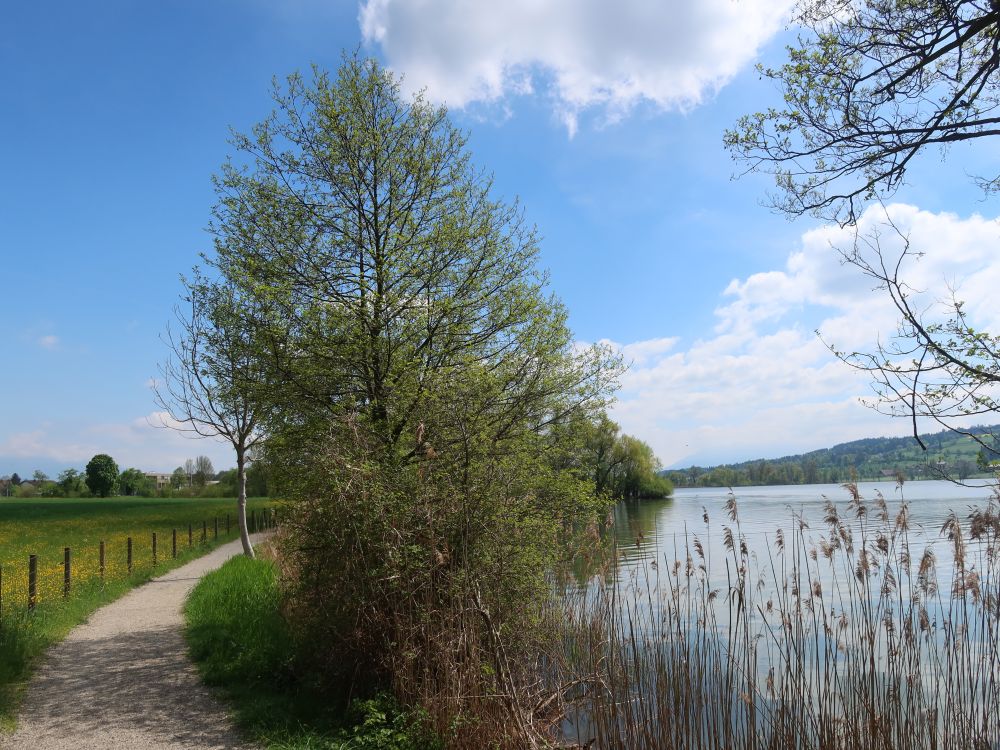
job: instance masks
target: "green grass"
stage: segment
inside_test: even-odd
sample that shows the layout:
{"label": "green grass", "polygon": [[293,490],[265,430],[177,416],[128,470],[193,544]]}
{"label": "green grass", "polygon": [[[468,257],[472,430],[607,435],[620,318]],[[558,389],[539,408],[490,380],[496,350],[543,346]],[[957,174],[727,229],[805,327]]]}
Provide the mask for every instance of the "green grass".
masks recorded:
{"label": "green grass", "polygon": [[[227,512],[235,525],[236,500],[229,498],[146,498],[120,497],[103,499],[26,499],[8,498],[0,499],[0,562],[10,561],[17,553],[36,554],[61,553],[64,546],[78,547],[98,544],[99,540],[127,534],[138,535],[157,530],[168,533],[173,528],[186,529],[188,522],[198,527],[204,519],[210,524],[217,515],[223,524]],[[257,510],[272,504],[266,500],[251,500],[248,507]]]}
{"label": "green grass", "polygon": [[[95,609],[120,597],[133,587],[201,555],[221,543],[236,538],[235,499],[169,499],[115,498],[107,499],[0,499],[0,562],[3,574],[0,607],[0,732],[13,729],[18,705],[26,682],[46,649],[63,638],[73,627],[85,621]],[[27,612],[27,565],[29,553],[39,556],[38,605],[33,612]],[[72,548],[72,580],[71,597],[63,599],[63,547]],[[133,572],[129,574],[125,563],[126,539],[133,536]],[[101,539],[106,543],[105,579],[100,580],[98,550]],[[152,567],[151,532],[158,532],[158,556],[156,568]],[[171,531],[178,529],[178,558],[172,558]],[[273,503],[259,499],[249,505],[258,511]],[[220,517],[220,535],[217,543],[214,539],[214,517]],[[225,536],[225,513],[232,515],[231,533]],[[193,525],[193,546],[187,547],[187,524]],[[207,543],[201,543],[202,520],[208,523]]]}
{"label": "green grass", "polygon": [[270,750],[437,750],[441,743],[423,730],[417,715],[399,709],[385,694],[366,701],[354,701],[346,711],[319,688],[319,681],[309,679],[307,661],[301,657],[310,651],[298,645],[281,612],[281,592],[274,565],[266,560],[237,557],[203,578],[193,591],[186,605],[187,636],[191,651],[205,681],[222,689],[232,706],[238,724],[254,740]]}

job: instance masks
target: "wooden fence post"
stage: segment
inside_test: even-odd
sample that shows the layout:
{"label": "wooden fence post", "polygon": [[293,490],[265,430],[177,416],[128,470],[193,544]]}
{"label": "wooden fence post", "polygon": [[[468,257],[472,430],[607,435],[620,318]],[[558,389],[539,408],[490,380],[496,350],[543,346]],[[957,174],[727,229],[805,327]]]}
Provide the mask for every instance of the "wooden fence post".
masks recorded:
{"label": "wooden fence post", "polygon": [[203,525],[201,541],[203,544],[207,542],[207,521],[203,520]]}
{"label": "wooden fence post", "polygon": [[99,574],[103,583],[105,577],[106,561],[106,556],[105,541],[101,540],[99,544]]}
{"label": "wooden fence post", "polygon": [[188,536],[189,548],[193,546],[193,534],[192,525],[190,522],[188,525]]}
{"label": "wooden fence post", "polygon": [[34,610],[37,603],[37,555],[29,555],[28,595],[28,607],[29,611]]}
{"label": "wooden fence post", "polygon": [[157,565],[157,536],[156,532],[152,532],[152,563],[154,567]]}
{"label": "wooden fence post", "polygon": [[219,527],[218,516],[214,516],[214,539],[218,541],[219,531]]}
{"label": "wooden fence post", "polygon": [[68,598],[71,590],[71,547],[64,547],[64,577],[63,590],[64,598]]}
{"label": "wooden fence post", "polygon": [[257,523],[256,512],[254,509],[251,513],[250,533],[255,533],[257,530]]}
{"label": "wooden fence post", "polygon": [[131,537],[127,537],[127,570],[128,574],[132,574],[133,564],[133,546]]}
{"label": "wooden fence post", "polygon": [[177,556],[177,536],[176,527],[172,531],[172,556],[175,560]]}
{"label": "wooden fence post", "polygon": [[226,524],[225,528],[227,537],[230,533],[230,515],[228,512],[226,515]]}

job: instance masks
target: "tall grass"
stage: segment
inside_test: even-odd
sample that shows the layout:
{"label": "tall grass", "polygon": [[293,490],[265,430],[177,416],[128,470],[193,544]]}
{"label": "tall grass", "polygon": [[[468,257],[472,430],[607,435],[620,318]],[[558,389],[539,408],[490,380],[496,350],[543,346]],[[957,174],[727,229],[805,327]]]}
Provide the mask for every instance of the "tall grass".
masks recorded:
{"label": "tall grass", "polygon": [[317,680],[311,658],[317,645],[302,642],[284,616],[282,594],[272,550],[265,549],[259,559],[236,557],[203,578],[193,590],[185,606],[187,643],[205,681],[224,690],[242,728],[260,746],[274,750],[440,750],[441,742],[427,729],[423,714],[403,710],[386,694],[343,705],[322,690],[322,680]]}
{"label": "tall grass", "polygon": [[[682,748],[846,748],[861,750],[898,750],[904,748],[995,749],[1000,738],[1000,623],[998,619],[998,547],[1000,523],[996,496],[964,522],[952,513],[941,531],[949,555],[939,561],[934,542],[912,536],[906,502],[893,514],[882,496],[865,501],[855,485],[847,485],[849,500],[844,507],[827,501],[823,523],[813,532],[807,519],[796,517],[793,531],[775,529],[768,555],[758,560],[749,550],[733,495],[726,505],[723,560],[711,560],[704,538],[711,528],[706,512],[703,530],[680,536],[673,555],[640,561],[625,578],[612,585],[588,587],[564,599],[565,615],[570,624],[560,663],[567,718],[564,736],[601,749]],[[724,565],[725,584],[714,585],[711,565]]]}

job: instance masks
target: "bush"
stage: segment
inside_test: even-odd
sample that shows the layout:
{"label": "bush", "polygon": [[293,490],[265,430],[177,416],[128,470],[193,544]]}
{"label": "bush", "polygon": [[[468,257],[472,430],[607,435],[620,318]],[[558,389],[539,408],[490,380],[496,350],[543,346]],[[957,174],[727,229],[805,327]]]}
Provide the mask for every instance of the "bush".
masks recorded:
{"label": "bush", "polygon": [[[299,502],[289,507],[285,553],[294,590],[290,596],[292,620],[305,641],[316,644],[315,657],[330,690],[366,692],[389,690],[405,705],[425,708],[437,732],[450,737],[451,747],[522,747],[526,736],[545,729],[545,719],[531,713],[543,700],[539,678],[560,631],[546,618],[552,590],[545,574],[564,563],[574,548],[567,543],[578,526],[571,521],[586,517],[584,502],[604,502],[548,467],[535,439],[508,445],[502,455],[491,455],[485,442],[467,455],[441,454],[422,465],[387,467],[370,459],[373,452],[358,429],[330,441],[324,455],[318,449],[307,452],[318,461],[299,474],[298,485],[290,489]],[[462,462],[469,462],[464,484],[460,482]]]}

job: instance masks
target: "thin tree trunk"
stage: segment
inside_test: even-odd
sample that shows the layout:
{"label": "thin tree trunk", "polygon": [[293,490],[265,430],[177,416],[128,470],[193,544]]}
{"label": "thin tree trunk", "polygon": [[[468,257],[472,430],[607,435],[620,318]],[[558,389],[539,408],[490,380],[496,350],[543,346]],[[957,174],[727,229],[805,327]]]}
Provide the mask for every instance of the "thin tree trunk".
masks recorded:
{"label": "thin tree trunk", "polygon": [[250,558],[255,558],[253,549],[249,539],[246,512],[246,475],[245,456],[243,450],[237,450],[237,473],[239,491],[237,501],[238,506],[237,515],[237,523],[239,528],[241,541],[245,555]]}

